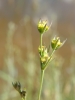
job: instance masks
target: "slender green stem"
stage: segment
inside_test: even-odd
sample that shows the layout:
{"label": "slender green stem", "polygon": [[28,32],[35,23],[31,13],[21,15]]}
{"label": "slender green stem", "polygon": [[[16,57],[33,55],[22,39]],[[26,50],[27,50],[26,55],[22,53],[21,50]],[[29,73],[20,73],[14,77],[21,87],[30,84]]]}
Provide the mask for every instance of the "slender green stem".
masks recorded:
{"label": "slender green stem", "polygon": [[40,36],[40,46],[42,50],[42,33]]}
{"label": "slender green stem", "polygon": [[[40,100],[41,93],[43,81],[44,74],[44,70],[41,70],[41,74],[40,85],[39,93],[38,100]],[[42,55],[42,34],[40,34],[40,43],[41,53],[41,57]],[[42,68],[42,65],[41,66]]]}
{"label": "slender green stem", "polygon": [[38,100],[40,100],[42,87],[44,75],[44,70],[41,70],[41,76],[40,85],[39,96]]}
{"label": "slender green stem", "polygon": [[26,98],[22,98],[22,100],[26,100]]}
{"label": "slender green stem", "polygon": [[53,50],[50,56],[51,57],[52,57],[55,51],[56,50]]}

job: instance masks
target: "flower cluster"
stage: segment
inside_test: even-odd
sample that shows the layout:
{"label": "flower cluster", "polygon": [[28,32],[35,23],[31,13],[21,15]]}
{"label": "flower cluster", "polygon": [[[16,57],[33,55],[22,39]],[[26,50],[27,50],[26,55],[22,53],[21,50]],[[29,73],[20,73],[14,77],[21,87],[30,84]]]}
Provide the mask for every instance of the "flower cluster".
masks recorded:
{"label": "flower cluster", "polygon": [[56,50],[62,46],[62,42],[60,42],[60,38],[58,37],[54,37],[51,42],[51,46],[53,50]]}
{"label": "flower cluster", "polygon": [[47,48],[45,46],[39,47],[39,50],[38,48],[40,57],[41,65],[42,65],[41,68],[43,69],[50,58],[48,52]]}
{"label": "flower cluster", "polygon": [[[64,42],[60,42],[60,38],[58,37],[54,37],[51,42],[51,46],[53,51],[52,52],[50,56],[48,53],[48,51],[46,47],[42,45],[42,38],[41,39],[41,45],[38,50],[39,50],[40,59],[41,65],[41,69],[43,69],[44,70],[49,62],[51,61],[53,54],[55,51],[56,50],[60,48],[65,42],[64,40]],[[47,20],[42,20],[41,22],[41,19],[38,23],[38,30],[41,35],[41,38],[42,36],[42,34],[49,30],[50,26],[48,24]]]}
{"label": "flower cluster", "polygon": [[63,42],[61,42],[59,37],[54,37],[51,42],[51,46],[53,50],[56,50],[60,48],[66,41],[65,39]]}
{"label": "flower cluster", "polygon": [[47,31],[49,30],[49,26],[47,20],[46,21],[42,21],[40,20],[38,24],[38,31],[42,34]]}

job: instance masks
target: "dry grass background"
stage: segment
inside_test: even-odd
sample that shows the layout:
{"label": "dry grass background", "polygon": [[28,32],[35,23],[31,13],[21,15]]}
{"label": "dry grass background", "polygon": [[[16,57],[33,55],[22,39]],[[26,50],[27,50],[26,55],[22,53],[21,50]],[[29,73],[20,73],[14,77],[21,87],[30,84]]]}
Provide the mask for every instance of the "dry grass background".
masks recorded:
{"label": "dry grass background", "polygon": [[[37,100],[37,96],[39,87],[40,73],[40,67],[38,51],[38,47],[40,42],[39,39],[39,33],[38,33],[36,24],[38,19],[42,16],[45,15],[47,16],[47,11],[48,13],[48,18],[52,19],[53,20],[53,24],[51,28],[48,33],[44,35],[43,42],[44,44],[48,46],[50,42],[50,39],[55,35],[60,36],[62,40],[66,38],[67,38],[67,41],[64,46],[57,51],[56,51],[55,55],[55,59],[51,62],[48,68],[45,73],[45,75],[42,93],[42,99],[40,100],[75,100],[75,27],[75,22],[74,15],[75,17],[74,8],[74,2],[68,6],[68,10],[64,11],[65,10],[61,7],[60,7],[64,3],[56,0],[57,2],[53,4],[53,1],[52,3],[56,8],[55,12],[51,13],[53,15],[49,17],[49,13],[45,7],[44,11],[39,9],[39,8],[44,9],[40,6],[42,1],[38,2],[33,0],[30,2],[26,0],[21,0],[23,1],[17,0],[1,0],[0,2],[1,6],[0,11],[0,100],[19,100],[21,99],[19,95],[15,89],[13,88],[12,83],[14,81],[20,81],[27,91],[27,100]],[[57,12],[60,9],[63,12]],[[59,8],[58,10],[58,5],[60,4]],[[43,2],[45,6],[45,4],[47,3]],[[64,7],[66,7],[66,2],[65,5]],[[58,15],[57,17],[54,15]],[[48,0],[46,1],[49,2]]]}

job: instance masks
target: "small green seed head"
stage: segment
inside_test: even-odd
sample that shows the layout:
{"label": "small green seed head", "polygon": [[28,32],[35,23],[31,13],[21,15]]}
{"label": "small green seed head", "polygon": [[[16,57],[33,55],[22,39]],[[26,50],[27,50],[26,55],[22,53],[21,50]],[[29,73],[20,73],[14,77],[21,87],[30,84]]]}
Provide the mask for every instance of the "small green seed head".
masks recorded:
{"label": "small green seed head", "polygon": [[62,46],[62,42],[60,42],[60,38],[58,37],[54,37],[51,42],[51,46],[53,50],[56,50]]}
{"label": "small green seed head", "polygon": [[19,92],[21,91],[21,86],[20,82],[14,82],[16,83],[12,83],[13,87]]}
{"label": "small green seed head", "polygon": [[50,59],[47,48],[44,46],[43,45],[41,49],[39,46],[39,51],[41,63],[44,64]]}
{"label": "small green seed head", "polygon": [[48,31],[50,27],[49,26],[47,20],[43,20],[42,22],[41,19],[38,23],[38,30],[40,33],[41,34],[42,34],[47,31]]}

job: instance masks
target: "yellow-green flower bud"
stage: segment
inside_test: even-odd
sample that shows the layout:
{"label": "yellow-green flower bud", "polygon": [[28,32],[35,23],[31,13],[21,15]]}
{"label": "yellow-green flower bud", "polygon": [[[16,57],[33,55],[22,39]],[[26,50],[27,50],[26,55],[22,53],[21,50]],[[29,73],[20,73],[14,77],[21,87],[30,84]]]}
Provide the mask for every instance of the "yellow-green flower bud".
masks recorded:
{"label": "yellow-green flower bud", "polygon": [[60,43],[60,38],[58,37],[54,37],[52,41],[51,42],[51,46],[53,50],[55,50],[61,47],[63,43],[61,41]]}
{"label": "yellow-green flower bud", "polygon": [[40,47],[39,45],[38,51],[39,49],[39,53],[43,52],[45,48],[45,46]]}
{"label": "yellow-green flower bud", "polygon": [[47,50],[48,49],[44,47],[43,52],[42,50],[41,61],[42,63],[46,63],[50,57],[49,56]]}
{"label": "yellow-green flower bud", "polygon": [[49,30],[49,26],[47,20],[43,20],[42,22],[41,19],[38,23],[38,30],[40,33],[41,34],[42,34],[47,31]]}

